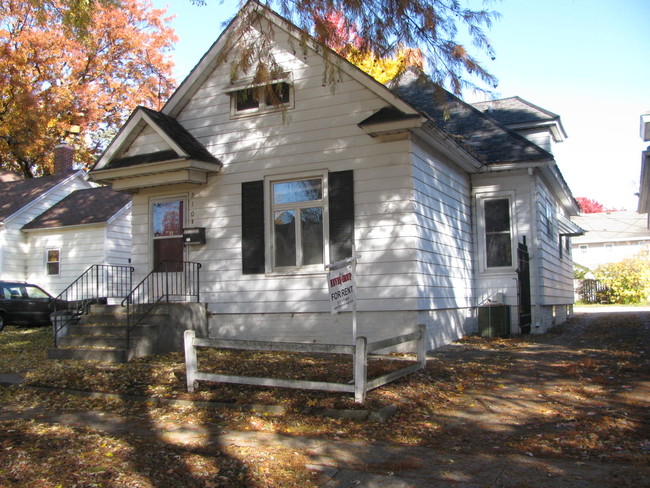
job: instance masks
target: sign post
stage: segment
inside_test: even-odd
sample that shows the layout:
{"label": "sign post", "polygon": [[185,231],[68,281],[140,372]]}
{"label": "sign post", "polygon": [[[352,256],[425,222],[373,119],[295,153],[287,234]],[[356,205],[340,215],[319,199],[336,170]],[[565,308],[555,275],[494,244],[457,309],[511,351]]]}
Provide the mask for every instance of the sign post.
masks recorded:
{"label": "sign post", "polygon": [[356,283],[355,285],[357,257],[353,246],[352,251],[352,257],[327,265],[328,273],[328,285],[330,298],[331,312],[333,314],[352,309],[352,344],[357,339],[357,316]]}

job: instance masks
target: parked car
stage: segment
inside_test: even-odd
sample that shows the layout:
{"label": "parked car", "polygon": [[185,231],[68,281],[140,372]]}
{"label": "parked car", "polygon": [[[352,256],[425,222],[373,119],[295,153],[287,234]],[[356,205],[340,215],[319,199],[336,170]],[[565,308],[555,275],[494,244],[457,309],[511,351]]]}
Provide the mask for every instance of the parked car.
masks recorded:
{"label": "parked car", "polygon": [[36,285],[27,283],[19,282],[0,281],[0,331],[8,324],[17,325],[51,325],[50,315],[52,312],[51,303],[54,298],[47,292]]}

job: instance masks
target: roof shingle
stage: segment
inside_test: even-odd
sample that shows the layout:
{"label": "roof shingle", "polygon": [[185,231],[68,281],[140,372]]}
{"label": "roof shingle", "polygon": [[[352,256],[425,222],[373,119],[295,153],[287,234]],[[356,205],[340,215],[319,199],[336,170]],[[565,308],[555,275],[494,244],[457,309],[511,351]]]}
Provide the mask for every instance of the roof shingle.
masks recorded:
{"label": "roof shingle", "polygon": [[0,182],[0,222],[5,220],[18,211],[68,178],[72,176],[75,172],[64,173],[15,181]]}
{"label": "roof shingle", "polygon": [[433,124],[453,138],[457,142],[480,160],[487,164],[511,162],[522,162],[554,159],[550,153],[513,131],[500,124],[497,120],[490,117],[430,81],[409,70],[391,89],[405,101],[425,114]]}
{"label": "roof shingle", "polygon": [[24,226],[22,230],[45,229],[79,225],[98,224],[106,222],[132,200],[130,195],[113,191],[110,187],[97,187],[73,192],[65,198]]}

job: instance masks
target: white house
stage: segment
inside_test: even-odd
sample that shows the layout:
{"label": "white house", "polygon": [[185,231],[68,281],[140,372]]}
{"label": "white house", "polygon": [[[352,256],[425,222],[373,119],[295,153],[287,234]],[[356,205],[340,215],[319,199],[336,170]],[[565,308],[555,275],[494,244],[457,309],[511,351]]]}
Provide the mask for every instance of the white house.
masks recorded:
{"label": "white house", "polygon": [[[353,245],[359,257],[356,282],[360,333],[372,340],[412,330],[420,323],[428,325],[429,347],[436,347],[477,329],[477,308],[491,300],[511,305],[511,332],[542,331],[566,318],[573,302],[570,236],[581,232],[568,218],[579,211],[549,148],[563,136],[559,119],[521,128],[523,135],[495,120],[486,106],[479,110],[450,95],[443,107],[433,95],[433,86],[407,74],[397,86],[384,86],[332,53],[341,77],[335,87],[323,86],[324,48],[311,39],[302,53],[299,29],[267,8],[251,0],[210,49],[160,112],[138,107],[91,171],[92,179],[133,195],[132,260],[138,282],[161,260],[185,260],[201,263],[200,295],[209,312],[210,336],[248,339],[348,343],[351,339],[349,314],[331,315],[325,265],[351,255]],[[272,83],[282,103],[281,108],[259,95],[251,77],[231,82],[227,64],[220,64],[229,34],[245,13],[259,16],[259,22],[273,25],[275,57],[286,73]],[[186,228],[205,229],[205,243],[185,244],[182,233]],[[518,247],[527,244],[529,254],[518,261]]]}
{"label": "white house", "polygon": [[129,265],[130,261],[131,235],[131,208],[130,195],[116,192],[107,186],[74,191],[21,228],[27,236],[26,280],[30,282],[37,283],[56,295],[62,291],[93,264]]}
{"label": "white house", "polygon": [[648,218],[647,214],[641,214],[636,212],[619,211],[579,215],[571,220],[586,231],[585,235],[572,239],[573,253],[575,263],[592,270],[602,264],[618,262],[638,255],[644,251],[650,251],[650,231],[647,226]]}
{"label": "white house", "polygon": [[55,155],[55,175],[24,179],[14,174],[5,173],[0,184],[0,278],[4,280],[32,282],[41,286],[56,296],[90,266],[98,263],[127,264],[130,259],[130,196],[112,191],[109,187],[99,188],[89,180],[83,170],[72,170],[73,163],[71,146],[59,146]]}

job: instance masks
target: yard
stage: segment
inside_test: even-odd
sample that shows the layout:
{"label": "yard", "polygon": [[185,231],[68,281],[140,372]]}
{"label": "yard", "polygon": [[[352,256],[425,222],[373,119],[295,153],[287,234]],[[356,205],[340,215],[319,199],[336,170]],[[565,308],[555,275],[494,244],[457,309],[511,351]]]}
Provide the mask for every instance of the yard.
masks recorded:
{"label": "yard", "polygon": [[[650,391],[650,312],[602,313],[580,316],[542,336],[507,339],[483,339],[471,336],[429,356],[427,369],[368,393],[366,404],[359,406],[349,394],[201,383],[196,393],[187,394],[182,354],[144,358],[122,365],[86,362],[46,361],[45,348],[50,344],[49,328],[7,328],[0,336],[0,373],[21,373],[26,385],[0,387],[2,399],[0,442],[4,455],[0,462],[0,487],[143,487],[176,486],[193,487],[240,486],[266,487],[319,486],[318,475],[309,469],[309,452],[270,445],[251,447],[203,441],[180,442],[162,434],[184,425],[211,430],[257,432],[335,439],[379,441],[402,446],[422,446],[457,455],[518,453],[540,458],[646,466],[650,460],[648,418]],[[215,369],[228,374],[275,375],[286,378],[344,381],[351,378],[350,358],[215,351],[199,357],[202,369]],[[128,420],[133,429],[111,432],[51,421],[52,416],[75,413]],[[376,411],[394,405],[396,413],[387,423],[355,418],[349,411]],[[371,363],[371,375],[392,368],[393,361],[378,359]],[[96,397],[81,396],[69,390],[119,394]],[[211,403],[172,402],[186,400]]]}

